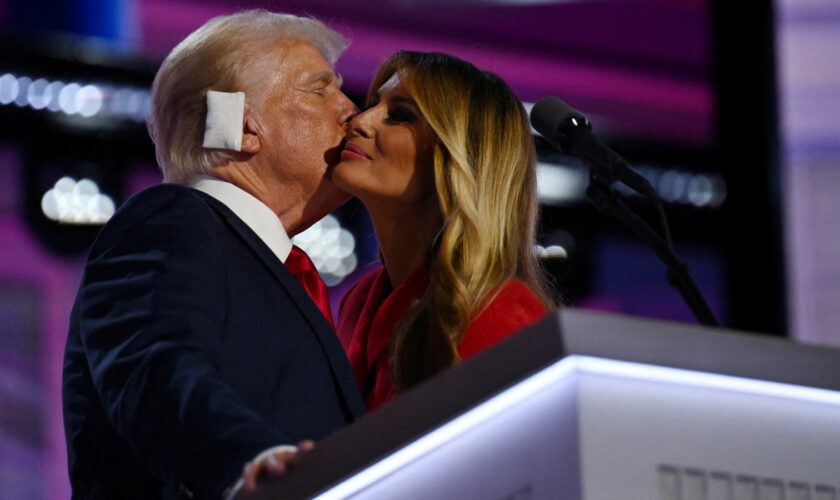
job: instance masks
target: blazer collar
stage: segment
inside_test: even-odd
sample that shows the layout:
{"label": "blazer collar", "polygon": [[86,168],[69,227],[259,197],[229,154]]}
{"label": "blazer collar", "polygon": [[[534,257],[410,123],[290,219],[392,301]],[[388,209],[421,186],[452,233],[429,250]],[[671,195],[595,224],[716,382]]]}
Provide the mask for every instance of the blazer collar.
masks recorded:
{"label": "blazer collar", "polygon": [[253,195],[233,184],[211,176],[203,175],[195,175],[190,179],[189,187],[208,194],[223,204],[229,209],[257,235],[284,264],[292,248],[292,244],[278,216],[266,205]]}
{"label": "blazer collar", "polygon": [[277,257],[257,235],[223,203],[208,194],[198,191],[207,202],[209,206],[217,212],[234,231],[253,251],[257,257],[288,294],[312,328],[326,355],[335,381],[339,386],[345,402],[345,409],[350,419],[358,418],[364,413],[365,407],[356,384],[345,353],[334,331],[327,322],[323,315],[294,276],[289,272]]}

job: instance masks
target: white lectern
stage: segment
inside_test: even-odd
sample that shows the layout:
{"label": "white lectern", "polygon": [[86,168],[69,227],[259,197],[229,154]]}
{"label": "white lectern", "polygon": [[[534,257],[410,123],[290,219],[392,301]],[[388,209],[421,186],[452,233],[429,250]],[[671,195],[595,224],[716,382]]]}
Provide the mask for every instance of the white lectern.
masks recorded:
{"label": "white lectern", "polygon": [[255,498],[462,499],[705,500],[840,500],[840,351],[723,330],[565,309],[483,354],[429,380],[391,404],[327,438],[289,475],[264,482]]}

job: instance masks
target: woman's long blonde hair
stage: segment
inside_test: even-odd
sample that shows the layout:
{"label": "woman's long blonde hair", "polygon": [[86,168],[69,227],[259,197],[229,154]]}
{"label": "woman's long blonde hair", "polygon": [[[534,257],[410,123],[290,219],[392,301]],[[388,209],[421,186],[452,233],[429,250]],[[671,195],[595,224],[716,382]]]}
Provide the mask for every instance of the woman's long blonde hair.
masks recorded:
{"label": "woman's long blonde hair", "polygon": [[401,51],[390,57],[380,68],[371,85],[370,96],[396,73],[437,137],[433,155],[435,179],[443,226],[430,255],[430,284],[420,301],[400,324],[392,339],[392,367],[398,389],[404,390],[456,362],[459,358],[457,349],[469,324],[507,281],[514,278],[526,284],[543,302],[547,309],[551,306],[534,250],[538,209],[535,172],[536,154],[526,114],[518,99],[504,81],[492,73],[481,71],[471,64],[444,54]]}

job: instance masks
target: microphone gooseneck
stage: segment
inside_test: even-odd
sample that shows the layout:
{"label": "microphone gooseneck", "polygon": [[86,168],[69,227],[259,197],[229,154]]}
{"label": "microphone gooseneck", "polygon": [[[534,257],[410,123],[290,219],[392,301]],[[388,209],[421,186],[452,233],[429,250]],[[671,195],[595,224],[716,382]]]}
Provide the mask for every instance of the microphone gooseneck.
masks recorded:
{"label": "microphone gooseneck", "polygon": [[[666,263],[668,283],[678,290],[701,323],[708,325],[718,325],[717,321],[689,273],[687,268],[675,255],[666,218],[662,204],[655,190],[647,180],[630,167],[628,163],[593,134],[591,130],[591,125],[584,115],[555,97],[545,97],[536,103],[532,109],[530,119],[533,128],[554,146],[564,152],[578,157],[589,166],[590,184],[586,191],[588,200],[601,212],[618,220],[638,236]],[[656,204],[663,227],[664,239],[617,196],[611,185],[616,181],[620,181]]]}

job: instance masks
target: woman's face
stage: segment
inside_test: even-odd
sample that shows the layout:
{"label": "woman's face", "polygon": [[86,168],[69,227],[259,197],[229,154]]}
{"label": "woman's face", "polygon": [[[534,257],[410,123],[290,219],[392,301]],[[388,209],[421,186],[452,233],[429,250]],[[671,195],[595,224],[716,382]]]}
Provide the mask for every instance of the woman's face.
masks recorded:
{"label": "woman's face", "polygon": [[385,83],[372,98],[370,107],[353,118],[340,161],[333,171],[332,180],[338,187],[357,197],[370,208],[374,206],[394,207],[398,205],[413,206],[427,205],[431,200],[436,200],[434,183],[433,156],[434,133],[396,75]]}

